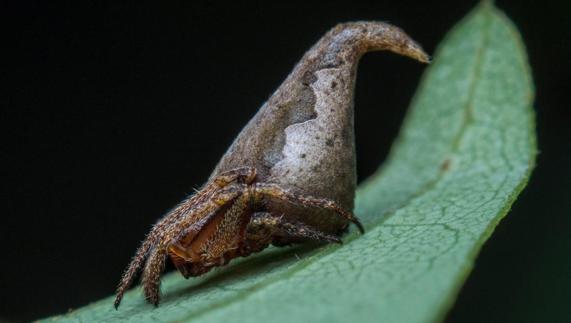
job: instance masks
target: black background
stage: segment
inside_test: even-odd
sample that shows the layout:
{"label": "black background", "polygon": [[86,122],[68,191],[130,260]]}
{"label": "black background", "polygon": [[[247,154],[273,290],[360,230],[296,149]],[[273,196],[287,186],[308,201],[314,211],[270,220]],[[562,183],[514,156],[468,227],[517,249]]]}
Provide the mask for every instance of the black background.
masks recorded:
{"label": "black background", "polygon": [[[302,54],[329,28],[342,21],[371,19],[388,21],[405,29],[431,54],[446,32],[475,5],[476,1],[377,1],[369,3],[331,2],[321,4],[264,2],[244,4],[166,1],[151,3],[104,1],[72,1],[57,4],[40,1],[21,1],[1,4],[0,17],[4,31],[0,77],[1,130],[2,190],[1,227],[2,263],[0,275],[0,317],[20,321],[63,312],[111,294],[124,267],[152,223],[165,211],[202,183],[236,134],[290,71]],[[520,29],[528,49],[537,89],[536,104],[540,154],[537,168],[528,187],[486,245],[448,318],[449,322],[554,322],[571,320],[571,179],[569,168],[571,162],[569,108],[570,27],[566,2],[527,1],[496,1]],[[360,180],[372,173],[385,157],[424,69],[423,65],[386,53],[367,54],[360,64],[356,96],[356,119]]]}

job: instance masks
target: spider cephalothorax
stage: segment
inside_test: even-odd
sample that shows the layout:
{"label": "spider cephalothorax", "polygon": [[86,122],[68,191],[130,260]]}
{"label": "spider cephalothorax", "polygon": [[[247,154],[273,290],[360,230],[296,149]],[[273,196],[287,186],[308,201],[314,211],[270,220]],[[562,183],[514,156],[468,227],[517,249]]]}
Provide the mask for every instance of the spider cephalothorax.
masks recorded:
{"label": "spider cephalothorax", "polygon": [[287,205],[304,208],[308,214],[316,211],[329,210],[346,222],[353,222],[363,231],[362,226],[352,213],[343,209],[330,200],[295,194],[275,184],[256,182],[256,170],[250,166],[232,170],[217,176],[202,189],[178,205],[154,226],[137,252],[124,275],[118,290],[115,306],[119,305],[124,292],[129,287],[137,272],[143,266],[143,283],[145,295],[150,302],[158,305],[160,278],[168,255],[178,270],[186,277],[201,275],[214,267],[223,265],[235,257],[246,256],[254,252],[262,250],[273,242],[281,244],[309,240],[340,242],[338,235],[327,233],[284,216],[289,211]]}
{"label": "spider cephalothorax", "polygon": [[158,304],[160,276],[168,256],[185,277],[200,275],[235,258],[262,250],[271,244],[284,245],[310,240],[338,242],[351,221],[363,232],[363,228],[352,213],[356,182],[356,168],[353,123],[353,94],[357,62],[365,52],[377,50],[388,50],[428,63],[428,57],[417,44],[398,28],[382,22],[353,22],[339,25],[326,34],[301,60],[290,75],[241,132],[218,164],[206,185],[201,190],[178,205],[154,226],[136,253],[121,280],[115,302],[116,308],[139,270],[144,266],[142,277],[145,295],[150,302]]}

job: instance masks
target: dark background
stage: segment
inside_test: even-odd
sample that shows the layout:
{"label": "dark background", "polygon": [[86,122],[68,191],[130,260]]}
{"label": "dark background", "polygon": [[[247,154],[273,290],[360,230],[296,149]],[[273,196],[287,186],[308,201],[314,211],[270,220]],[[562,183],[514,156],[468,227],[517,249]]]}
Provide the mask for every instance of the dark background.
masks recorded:
{"label": "dark background", "polygon": [[[72,1],[56,4],[43,1],[20,1],[0,4],[0,19],[3,24],[2,52],[9,55],[0,62],[1,161],[1,214],[0,319],[25,320],[60,313],[112,294],[122,271],[146,232],[158,217],[204,181],[233,138],[290,71],[302,54],[329,28],[342,21],[370,19],[385,20],[403,28],[432,53],[446,32],[475,5],[477,1],[375,1],[370,3],[330,2],[321,5],[265,2],[242,4],[166,1],[154,4],[107,1]],[[571,179],[569,168],[571,157],[569,110],[570,25],[565,1],[496,1],[520,29],[528,49],[537,89],[536,105],[540,155],[531,182],[486,245],[447,320],[451,322],[562,322],[571,320]],[[384,53],[367,54],[360,64],[356,97],[356,118],[360,179],[368,177],[385,157],[396,134],[424,67],[407,59]]]}

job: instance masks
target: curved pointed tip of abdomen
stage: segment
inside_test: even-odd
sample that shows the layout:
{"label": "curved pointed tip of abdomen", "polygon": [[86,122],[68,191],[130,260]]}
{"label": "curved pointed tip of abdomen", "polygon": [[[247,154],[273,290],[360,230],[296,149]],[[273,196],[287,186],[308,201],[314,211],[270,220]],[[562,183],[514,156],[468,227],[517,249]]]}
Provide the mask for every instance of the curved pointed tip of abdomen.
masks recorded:
{"label": "curved pointed tip of abdomen", "polygon": [[333,48],[338,52],[351,52],[355,54],[354,58],[357,59],[363,54],[373,51],[381,51],[385,50],[414,59],[423,63],[430,63],[430,57],[422,48],[419,44],[400,28],[385,22],[373,21],[354,21],[339,24],[329,32],[329,36],[323,39],[330,44],[323,47],[330,49]]}

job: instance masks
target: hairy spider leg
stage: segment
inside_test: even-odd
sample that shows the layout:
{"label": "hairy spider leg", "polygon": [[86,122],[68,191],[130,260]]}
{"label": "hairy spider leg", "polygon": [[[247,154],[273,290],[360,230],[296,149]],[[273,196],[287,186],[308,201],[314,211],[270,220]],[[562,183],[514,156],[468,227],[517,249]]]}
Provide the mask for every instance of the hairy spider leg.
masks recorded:
{"label": "hairy spider leg", "polygon": [[184,219],[193,219],[195,214],[199,213],[205,208],[211,206],[210,201],[213,197],[221,189],[220,182],[212,182],[207,185],[198,193],[186,199],[168,213],[160,220],[156,223],[139,248],[124,273],[117,289],[117,294],[114,305],[117,309],[125,292],[131,285],[136,275],[142,266],[146,258],[150,255],[151,249],[161,241],[166,232],[172,232],[172,227]]}
{"label": "hairy spider leg", "polygon": [[227,261],[235,256],[244,238],[246,228],[250,220],[252,213],[250,206],[250,199],[246,193],[237,198],[227,212],[219,216],[220,219],[216,226],[207,228],[201,231],[199,235],[193,241],[192,247],[196,249],[200,255],[202,255],[201,259],[205,266],[222,265],[227,263]]}
{"label": "hairy spider leg", "polygon": [[331,210],[335,212],[345,219],[355,224],[362,235],[364,232],[364,228],[358,219],[350,212],[345,210],[333,201],[331,200],[318,198],[294,193],[275,184],[267,183],[255,183],[253,187],[254,194],[262,198],[266,197],[284,201],[292,204]]}
{"label": "hairy spider leg", "polygon": [[160,239],[166,228],[190,211],[188,206],[193,205],[193,200],[196,200],[196,195],[182,202],[176,207],[165,215],[162,219],[158,221],[147,235],[145,239],[137,250],[122,277],[119,285],[117,289],[117,294],[114,305],[117,309],[125,292],[131,285],[134,279],[144,262],[151,249]]}
{"label": "hairy spider leg", "polygon": [[[148,256],[142,276],[142,281],[144,293],[149,302],[158,305],[160,288],[160,276],[164,268],[167,252],[170,245],[181,233],[194,224],[199,222],[204,218],[215,218],[217,214],[222,213],[226,210],[225,206],[233,201],[242,194],[244,184],[231,184],[215,193],[210,197],[209,201],[195,208],[187,216],[183,217],[177,222],[172,224],[168,227],[158,243],[153,247]],[[203,228],[196,228],[196,232],[200,232]]]}
{"label": "hairy spider leg", "polygon": [[223,206],[213,216],[206,219],[202,225],[192,225],[172,240],[168,247],[169,255],[175,266],[181,273],[186,278],[199,275],[209,270],[209,266],[220,264],[224,264],[230,256],[227,252],[237,250],[237,246],[243,239],[245,228],[249,221],[251,212],[248,201],[242,193],[233,203],[227,203]]}
{"label": "hairy spider leg", "polygon": [[254,215],[248,226],[246,239],[254,246],[252,248],[254,251],[259,248],[263,249],[266,246],[255,246],[257,241],[263,241],[268,243],[272,242],[278,245],[283,245],[302,240],[322,241],[323,242],[342,243],[340,237],[317,230],[301,222],[288,220],[282,215],[275,215],[268,212],[259,212]]}
{"label": "hairy spider leg", "polygon": [[337,243],[341,244],[342,242],[341,238],[335,235],[316,230],[302,223],[297,221],[293,222],[286,222],[284,221],[277,224],[277,230],[274,235],[274,238],[278,238],[283,237],[289,239],[303,239],[317,241]]}
{"label": "hairy spider leg", "polygon": [[131,285],[135,277],[142,266],[150,251],[161,239],[164,233],[169,230],[172,225],[187,217],[193,208],[206,202],[219,190],[235,182],[251,183],[256,178],[256,172],[255,168],[249,167],[241,167],[221,174],[195,194],[186,199],[180,203],[155,224],[135,254],[123,275],[120,283],[117,289],[117,296],[114,305],[117,309],[125,292]]}

